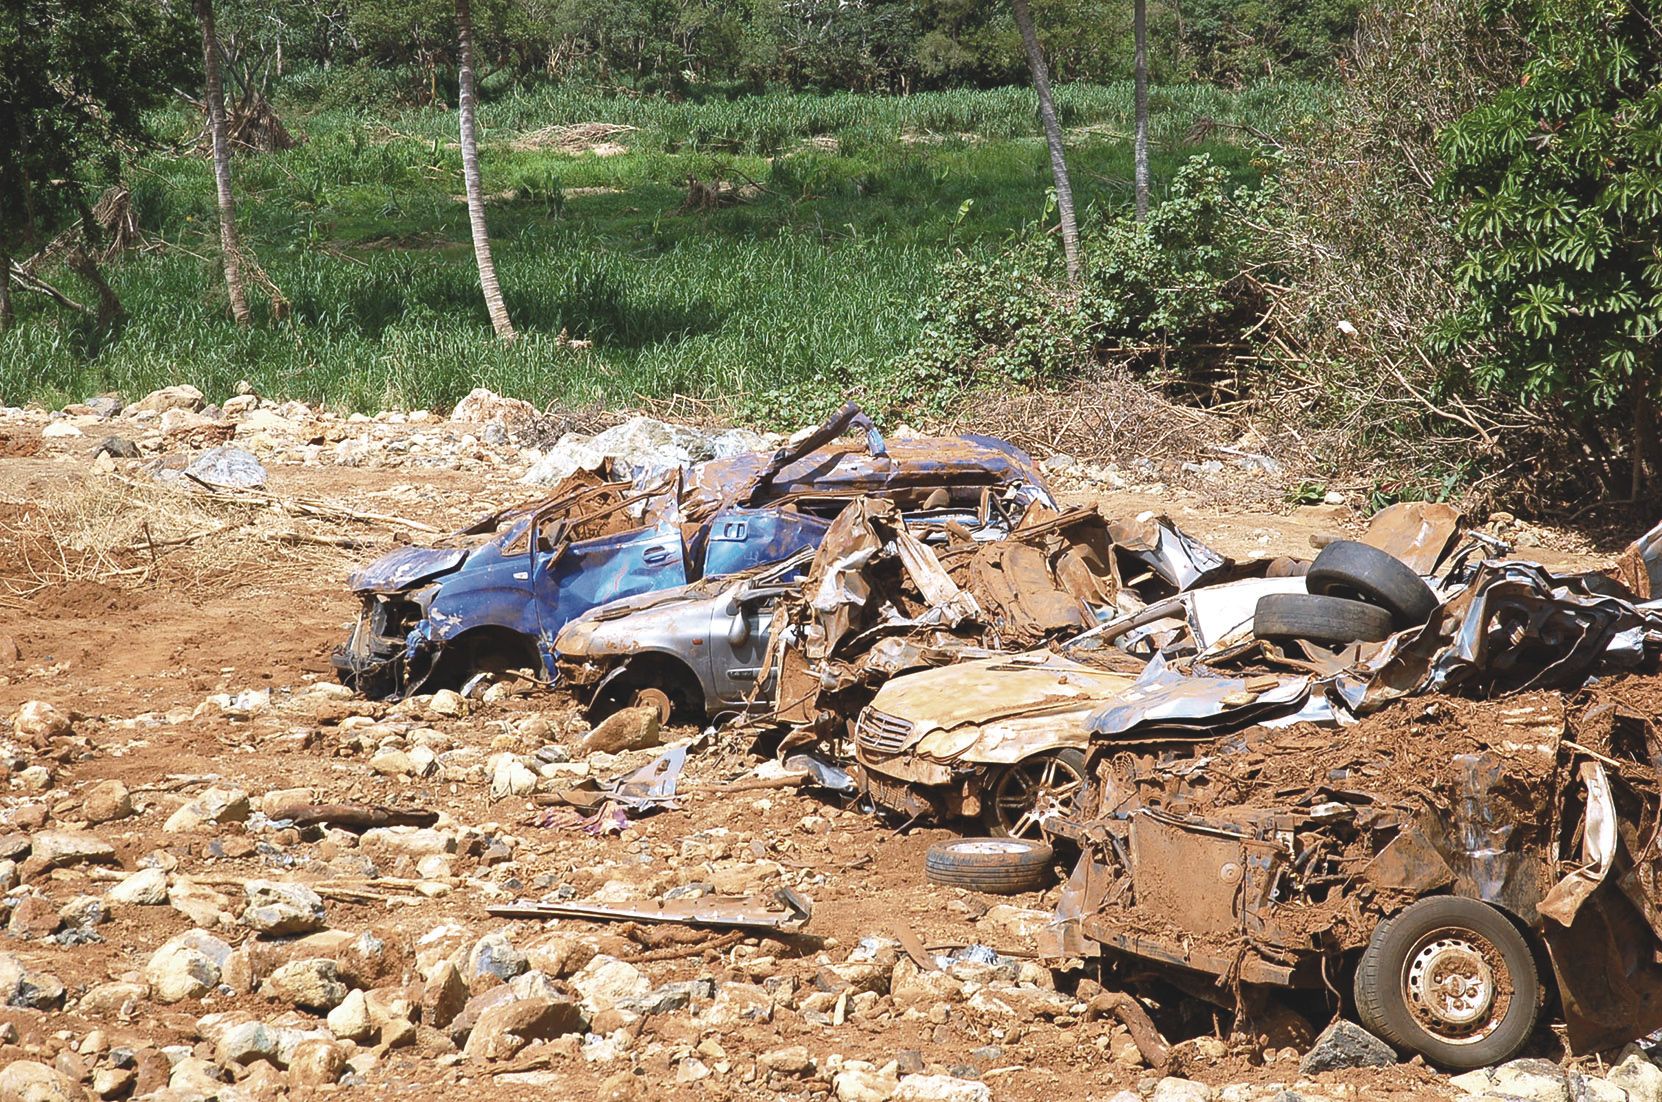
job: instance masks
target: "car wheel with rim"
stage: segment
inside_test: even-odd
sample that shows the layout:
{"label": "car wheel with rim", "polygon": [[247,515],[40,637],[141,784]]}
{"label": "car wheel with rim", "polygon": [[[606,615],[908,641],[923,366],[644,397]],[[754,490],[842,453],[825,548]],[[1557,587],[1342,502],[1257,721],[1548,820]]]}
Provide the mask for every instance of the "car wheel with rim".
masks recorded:
{"label": "car wheel with rim", "polygon": [[1452,1069],[1466,1070],[1500,1063],[1515,1056],[1532,1036],[1540,1003],[1540,982],[1531,948],[1507,916],[1487,904],[1464,897],[1440,896],[1420,900],[1378,926],[1358,966],[1354,986],[1358,1016],[1372,1032],[1399,1048],[1419,1053],[1431,1062]]}
{"label": "car wheel with rim", "polygon": [[998,769],[992,773],[983,789],[983,822],[992,836],[1041,839],[1040,821],[1047,812],[1070,812],[1085,783],[1087,771],[1084,753],[1077,749],[1067,748],[1034,755]]}

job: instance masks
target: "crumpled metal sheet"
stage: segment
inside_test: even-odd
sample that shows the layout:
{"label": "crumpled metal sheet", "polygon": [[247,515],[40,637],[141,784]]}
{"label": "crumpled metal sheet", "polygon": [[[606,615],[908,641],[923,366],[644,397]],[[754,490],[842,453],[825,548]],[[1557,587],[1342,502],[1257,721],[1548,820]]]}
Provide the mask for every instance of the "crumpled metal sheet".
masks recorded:
{"label": "crumpled metal sheet", "polygon": [[1451,505],[1429,502],[1399,502],[1374,514],[1361,542],[1392,554],[1423,576],[1432,574],[1465,524],[1465,515]]}
{"label": "crumpled metal sheet", "polygon": [[1181,530],[1167,517],[1160,516],[1132,521],[1115,521],[1109,525],[1109,532],[1116,548],[1137,558],[1179,591],[1188,589],[1231,566],[1230,560]]}
{"label": "crumpled metal sheet", "polygon": [[1662,521],[1625,549],[1617,562],[1614,574],[1641,602],[1662,598]]}
{"label": "crumpled metal sheet", "polygon": [[1171,666],[1157,654],[1131,689],[1089,717],[1088,728],[1098,738],[1117,738],[1139,730],[1192,727],[1197,737],[1212,737],[1228,727],[1301,710],[1310,694],[1311,678],[1303,675],[1254,675],[1250,677],[1228,677],[1199,666],[1188,673]]}
{"label": "crumpled metal sheet", "polygon": [[1347,693],[1361,709],[1371,710],[1407,694],[1461,690],[1490,692],[1579,687],[1590,675],[1636,668],[1662,641],[1662,611],[1641,609],[1631,601],[1593,592],[1583,578],[1554,576],[1536,564],[1524,562],[1484,562],[1468,586],[1445,601],[1424,626],[1394,636],[1356,672],[1365,685],[1359,699]]}

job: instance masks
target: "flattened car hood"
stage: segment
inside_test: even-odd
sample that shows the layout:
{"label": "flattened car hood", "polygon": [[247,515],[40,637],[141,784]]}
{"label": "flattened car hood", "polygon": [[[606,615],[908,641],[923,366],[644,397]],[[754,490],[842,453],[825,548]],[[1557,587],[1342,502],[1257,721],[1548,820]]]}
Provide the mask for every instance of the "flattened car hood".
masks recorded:
{"label": "flattened car hood", "polygon": [[872,709],[913,723],[905,746],[912,747],[929,732],[971,724],[981,724],[1031,713],[1080,707],[1114,697],[1135,683],[1136,676],[1089,667],[1042,649],[1018,655],[979,660],[921,671],[891,680],[873,698]]}
{"label": "flattened car hood", "polygon": [[424,548],[410,546],[389,553],[348,577],[349,590],[356,593],[388,593],[401,591],[415,584],[456,569],[467,557],[469,550],[465,548]]}

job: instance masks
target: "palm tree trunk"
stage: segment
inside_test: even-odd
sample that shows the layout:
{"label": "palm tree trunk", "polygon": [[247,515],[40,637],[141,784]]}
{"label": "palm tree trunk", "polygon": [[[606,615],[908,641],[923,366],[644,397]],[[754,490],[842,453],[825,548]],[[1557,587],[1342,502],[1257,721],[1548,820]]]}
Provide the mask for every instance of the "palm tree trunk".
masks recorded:
{"label": "palm tree trunk", "polygon": [[1138,221],[1144,220],[1148,212],[1150,187],[1148,135],[1149,127],[1147,36],[1147,11],[1146,0],[1133,0],[1134,44],[1134,164],[1135,214]]}
{"label": "palm tree trunk", "polygon": [[516,335],[504,303],[491,252],[480,175],[475,116],[476,103],[472,57],[472,26],[469,0],[455,0],[459,43],[459,102],[460,136],[465,186],[471,231],[482,291],[496,336],[505,341],[512,341]]}
{"label": "palm tree trunk", "polygon": [[239,326],[249,326],[251,318],[241,266],[230,172],[230,151],[227,135],[226,117],[212,0],[195,0],[194,7],[201,31],[203,44],[205,97],[208,110],[224,268],[230,305],[234,319]]}
{"label": "palm tree trunk", "polygon": [[1083,267],[1070,180],[1065,160],[1061,129],[1055,111],[1046,64],[1038,41],[1027,0],[1011,0],[1012,11],[1022,37],[1039,103],[1039,111],[1049,151],[1069,280],[1069,284],[1077,284],[1082,275]]}

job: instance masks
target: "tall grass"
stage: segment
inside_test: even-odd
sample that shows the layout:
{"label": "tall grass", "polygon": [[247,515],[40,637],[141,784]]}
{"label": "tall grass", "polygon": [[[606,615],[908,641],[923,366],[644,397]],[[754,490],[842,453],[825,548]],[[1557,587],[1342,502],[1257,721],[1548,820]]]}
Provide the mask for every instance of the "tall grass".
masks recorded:
{"label": "tall grass", "polygon": [[[148,248],[113,265],[108,274],[129,313],[123,330],[103,343],[39,299],[20,299],[20,325],[0,336],[0,402],[65,402],[110,389],[132,395],[184,381],[220,397],[245,377],[263,392],[360,409],[446,405],[476,384],[543,402],[753,394],[795,380],[860,378],[900,357],[917,339],[917,305],[934,289],[938,264],[955,250],[993,250],[1043,217],[1050,170],[1023,89],[899,96],[777,94],[702,103],[674,103],[551,87],[512,92],[486,104],[484,169],[497,262],[520,339],[509,347],[495,341],[479,295],[448,112],[406,111],[379,115],[332,110],[287,119],[306,140],[288,152],[238,157],[234,166],[244,240],[291,302],[289,317],[238,330],[225,311],[209,164],[201,155],[151,154],[128,173]],[[1245,181],[1262,171],[1252,148],[1186,138],[1201,117],[1275,132],[1321,99],[1320,89],[1289,85],[1231,94],[1200,85],[1157,92],[1156,184],[1203,150]],[[1072,86],[1061,91],[1077,194],[1085,208],[1117,208],[1129,201],[1128,88]],[[636,125],[623,156],[570,155],[509,140],[547,126],[596,120]],[[688,178],[745,186],[745,201],[710,209],[688,208]],[[825,133],[838,141],[804,146],[800,139]]]}

